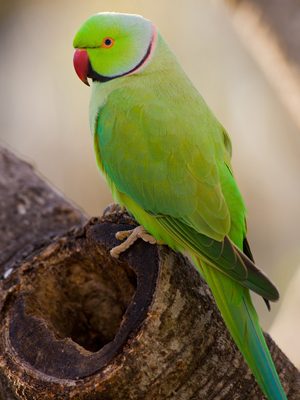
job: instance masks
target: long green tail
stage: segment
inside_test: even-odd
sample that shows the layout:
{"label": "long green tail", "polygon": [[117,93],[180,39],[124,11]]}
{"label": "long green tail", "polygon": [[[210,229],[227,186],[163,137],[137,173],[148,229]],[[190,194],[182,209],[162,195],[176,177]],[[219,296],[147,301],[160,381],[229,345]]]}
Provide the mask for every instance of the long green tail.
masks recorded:
{"label": "long green tail", "polygon": [[258,383],[268,400],[287,400],[287,397],[283,389],[259,324],[258,318],[250,297],[249,290],[243,287],[212,267],[203,263],[198,257],[195,257],[197,266],[213,293],[216,302],[227,327],[239,349],[243,355],[254,375]]}

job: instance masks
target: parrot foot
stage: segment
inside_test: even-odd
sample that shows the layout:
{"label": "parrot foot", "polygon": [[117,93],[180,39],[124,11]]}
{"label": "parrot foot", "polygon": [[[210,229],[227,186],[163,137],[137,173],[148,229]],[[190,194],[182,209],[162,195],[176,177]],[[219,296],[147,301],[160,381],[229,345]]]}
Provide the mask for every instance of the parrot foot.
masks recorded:
{"label": "parrot foot", "polygon": [[143,226],[139,226],[131,230],[121,231],[117,232],[115,236],[118,240],[122,240],[126,239],[124,242],[117,246],[111,249],[110,252],[111,256],[115,258],[118,258],[121,253],[125,251],[133,245],[137,239],[141,239],[146,242],[151,244],[155,244],[157,243],[156,239],[152,236],[145,230]]}

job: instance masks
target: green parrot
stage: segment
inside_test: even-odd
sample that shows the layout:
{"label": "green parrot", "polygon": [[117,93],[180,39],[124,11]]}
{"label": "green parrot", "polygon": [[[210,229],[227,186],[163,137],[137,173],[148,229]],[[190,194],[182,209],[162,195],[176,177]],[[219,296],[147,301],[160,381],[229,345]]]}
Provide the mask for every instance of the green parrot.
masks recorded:
{"label": "green parrot", "polygon": [[270,400],[287,399],[274,365],[259,324],[258,317],[250,297],[249,289],[261,295],[267,303],[278,300],[279,296],[277,289],[255,265],[246,237],[246,209],[232,172],[231,161],[231,144],[228,134],[215,117],[178,63],[175,57],[153,23],[138,15],[115,13],[100,13],[91,17],[81,26],[74,39],[74,67],[80,79],[89,85],[88,78],[92,79],[92,93],[90,105],[90,124],[98,165],[109,185],[115,201],[125,207],[141,225],[132,232],[118,232],[117,239],[128,239],[110,252],[116,257],[139,237],[151,243],[157,242],[166,244],[176,251],[189,254],[197,269],[209,285],[227,327],[253,373],[265,396]]}

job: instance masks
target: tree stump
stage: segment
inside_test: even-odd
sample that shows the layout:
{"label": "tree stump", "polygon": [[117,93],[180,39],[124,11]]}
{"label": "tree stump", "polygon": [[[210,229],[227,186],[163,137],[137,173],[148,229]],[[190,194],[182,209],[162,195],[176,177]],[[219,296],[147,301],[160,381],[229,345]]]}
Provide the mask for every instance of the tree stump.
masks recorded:
{"label": "tree stump", "polygon": [[[112,207],[99,219],[94,218],[82,226],[86,219],[83,215],[36,176],[30,167],[7,152],[0,149],[0,220],[4,237],[0,239],[2,278],[0,289],[0,399],[91,399],[95,400],[142,399],[190,399],[264,399],[242,357],[229,336],[207,286],[187,259],[164,246],[154,246],[138,241],[117,260],[110,257],[109,250],[118,243],[114,233],[136,225],[132,218],[116,207]],[[289,400],[300,399],[299,372],[267,335],[267,340]]]}

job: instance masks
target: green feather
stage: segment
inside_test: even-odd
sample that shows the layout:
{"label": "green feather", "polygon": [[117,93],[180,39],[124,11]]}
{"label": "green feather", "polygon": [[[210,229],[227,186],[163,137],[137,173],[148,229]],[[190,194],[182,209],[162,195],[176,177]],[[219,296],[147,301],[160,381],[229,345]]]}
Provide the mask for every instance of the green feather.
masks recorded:
{"label": "green feather", "polygon": [[252,290],[266,299],[271,301],[275,301],[279,299],[279,294],[276,288],[271,282],[255,265],[230,239],[226,236],[222,242],[214,240],[197,232],[191,228],[169,217],[159,218],[159,223],[168,231],[170,235],[176,235],[178,241],[184,246],[192,252],[197,254],[212,267],[217,269],[221,272],[239,283],[243,286]]}
{"label": "green feather", "polygon": [[196,264],[201,271],[212,291],[216,302],[220,310],[227,327],[241,352],[245,358],[263,392],[268,399],[277,400],[287,399],[279,379],[261,329],[259,323],[257,315],[250,298],[249,291],[239,285],[230,279],[221,277],[219,272],[205,264],[201,260],[196,258]]}

